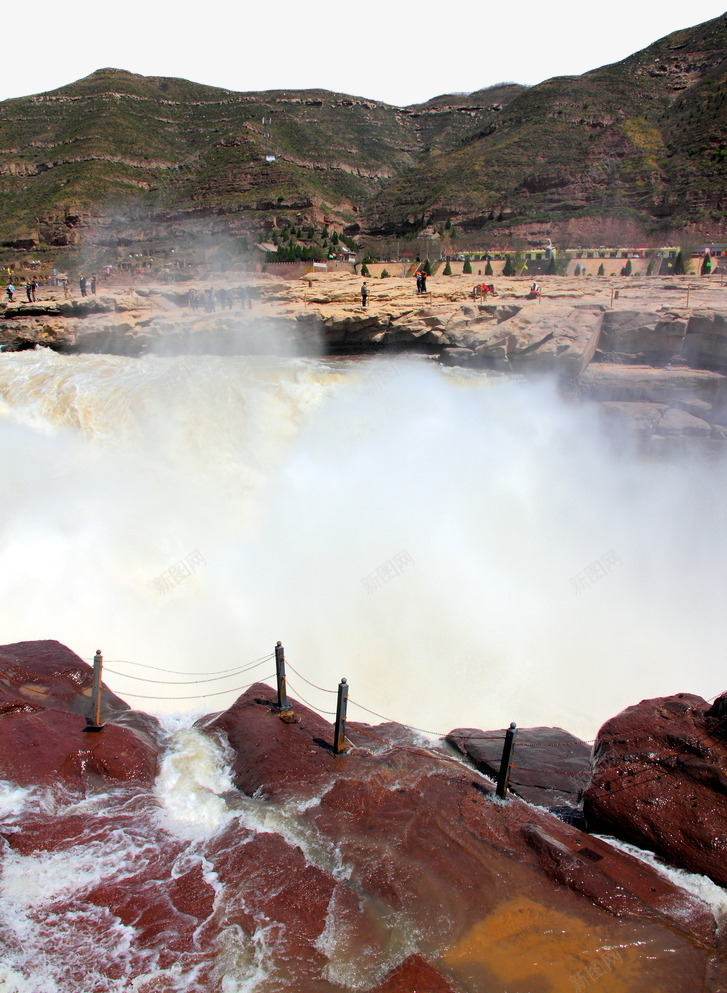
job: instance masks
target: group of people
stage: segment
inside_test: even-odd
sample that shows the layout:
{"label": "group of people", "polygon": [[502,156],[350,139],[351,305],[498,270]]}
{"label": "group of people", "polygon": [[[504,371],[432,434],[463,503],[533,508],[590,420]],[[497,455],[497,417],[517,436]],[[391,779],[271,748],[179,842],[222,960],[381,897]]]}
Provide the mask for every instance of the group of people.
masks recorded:
{"label": "group of people", "polygon": [[[36,302],[36,294],[39,284],[37,279],[33,278],[32,280],[26,280],[25,288],[28,303]],[[6,287],[6,294],[10,303],[14,302],[14,294],[16,290],[14,283],[11,280]]]}
{"label": "group of people", "polygon": [[[427,292],[427,288],[426,283],[427,275],[424,270],[417,270],[416,275],[416,282],[417,294],[423,294]],[[362,307],[367,307],[369,291],[366,281],[364,281],[361,286],[361,299]]]}
{"label": "group of people", "polygon": [[97,281],[96,273],[92,273],[89,281],[82,273],[79,278],[79,288],[82,297],[86,297],[89,287],[93,295],[96,295]]}
{"label": "group of people", "polygon": [[187,298],[187,304],[192,311],[203,310],[207,313],[215,312],[218,306],[222,310],[227,309],[231,310],[237,297],[241,309],[252,309],[252,299],[249,289],[243,285],[234,290],[229,290],[223,287],[217,289],[216,291],[210,287],[201,292],[193,288],[188,291]]}

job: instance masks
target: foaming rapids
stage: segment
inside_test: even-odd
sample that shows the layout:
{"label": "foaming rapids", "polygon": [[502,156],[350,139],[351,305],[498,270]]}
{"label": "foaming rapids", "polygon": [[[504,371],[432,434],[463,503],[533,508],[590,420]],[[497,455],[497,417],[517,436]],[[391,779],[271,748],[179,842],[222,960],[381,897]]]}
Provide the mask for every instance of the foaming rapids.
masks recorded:
{"label": "foaming rapids", "polygon": [[[319,361],[232,357],[63,357],[42,350],[3,355],[0,364],[0,577],[0,617],[6,641],[55,637],[88,659],[101,646],[107,662],[106,682],[131,704],[153,712],[222,710],[252,679],[272,676],[270,662],[226,681],[204,682],[202,677],[262,658],[281,638],[290,664],[290,695],[332,712],[336,698],[314,687],[333,690],[342,675],[350,681],[350,718],[377,721],[369,711],[439,734],[456,726],[561,725],[590,739],[604,719],[644,697],[689,690],[710,697],[723,690],[719,598],[727,541],[724,501],[725,463],[715,456],[651,458],[608,436],[595,410],[563,401],[552,385],[440,369],[423,360]],[[138,663],[183,674],[147,672]]]}

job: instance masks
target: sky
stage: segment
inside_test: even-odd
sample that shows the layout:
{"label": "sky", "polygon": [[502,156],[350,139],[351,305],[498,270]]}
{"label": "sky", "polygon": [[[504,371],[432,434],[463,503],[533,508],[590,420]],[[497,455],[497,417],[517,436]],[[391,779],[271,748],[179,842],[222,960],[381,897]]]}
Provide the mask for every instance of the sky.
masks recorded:
{"label": "sky", "polygon": [[615,0],[603,5],[578,4],[571,0],[471,3],[303,3],[290,0],[256,4],[215,0],[202,4],[133,0],[103,5],[94,0],[68,0],[62,5],[43,0],[33,4],[26,42],[7,55],[0,70],[0,100],[42,92],[73,82],[100,68],[114,67],[145,75],[179,77],[236,91],[319,88],[376,99],[400,106],[421,102],[439,94],[469,92],[507,80],[530,85],[558,75],[576,75],[629,56],[669,33],[723,14],[725,0],[703,0],[692,7],[679,0],[634,3],[630,0]]}

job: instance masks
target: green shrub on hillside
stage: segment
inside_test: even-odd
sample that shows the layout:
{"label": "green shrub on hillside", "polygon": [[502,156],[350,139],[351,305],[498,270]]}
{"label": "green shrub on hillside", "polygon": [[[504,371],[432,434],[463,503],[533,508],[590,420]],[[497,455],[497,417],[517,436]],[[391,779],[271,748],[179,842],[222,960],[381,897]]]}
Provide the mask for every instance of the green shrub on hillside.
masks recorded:
{"label": "green shrub on hillside", "polygon": [[361,270],[361,276],[366,277],[370,277],[370,273],[365,261],[362,263]]}
{"label": "green shrub on hillside", "polygon": [[602,262],[599,266],[597,273],[598,276],[604,276],[605,274],[605,270],[604,265]]}
{"label": "green shrub on hillside", "polygon": [[487,276],[492,276],[493,274],[493,270],[490,261],[488,260],[485,268],[484,273]]}
{"label": "green shrub on hillside", "polygon": [[515,268],[511,256],[507,254],[505,265],[503,269],[503,276],[509,277],[515,275]]}
{"label": "green shrub on hillside", "polygon": [[451,266],[449,261],[448,259],[442,273],[445,276],[451,276],[452,274]]}
{"label": "green shrub on hillside", "polygon": [[463,270],[462,270],[464,274],[472,274],[472,267],[469,259],[466,259],[463,266]]}
{"label": "green shrub on hillside", "polygon": [[380,276],[381,279],[386,278],[390,278],[390,274],[386,268],[384,268],[381,273]]}

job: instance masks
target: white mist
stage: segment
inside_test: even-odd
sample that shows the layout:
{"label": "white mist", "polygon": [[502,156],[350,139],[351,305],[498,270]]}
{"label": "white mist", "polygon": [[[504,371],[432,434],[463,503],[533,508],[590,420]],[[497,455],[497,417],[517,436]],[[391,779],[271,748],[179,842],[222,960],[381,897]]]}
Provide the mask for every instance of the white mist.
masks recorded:
{"label": "white mist", "polygon": [[[86,658],[101,646],[110,668],[144,678],[192,681],[110,661],[125,660],[195,674],[216,672],[267,655],[281,638],[291,664],[315,684],[334,690],[341,675],[349,679],[352,700],[385,715],[437,733],[463,726],[558,724],[590,738],[604,719],[644,697],[685,690],[711,697],[721,691],[719,602],[727,535],[723,502],[725,462],[715,457],[650,461],[606,437],[594,410],[566,404],[550,386],[441,370],[424,361],[362,362],[204,357],[124,359],[105,356],[64,357],[38,351],[5,355],[0,362],[0,612],[4,642],[55,637]],[[130,703],[151,711],[222,710],[252,678],[271,676],[272,664],[226,682],[161,686],[107,673],[107,682]],[[291,693],[333,711],[335,700],[289,672]],[[591,582],[579,592],[571,581],[590,570]],[[351,705],[350,719],[379,720]]]}

